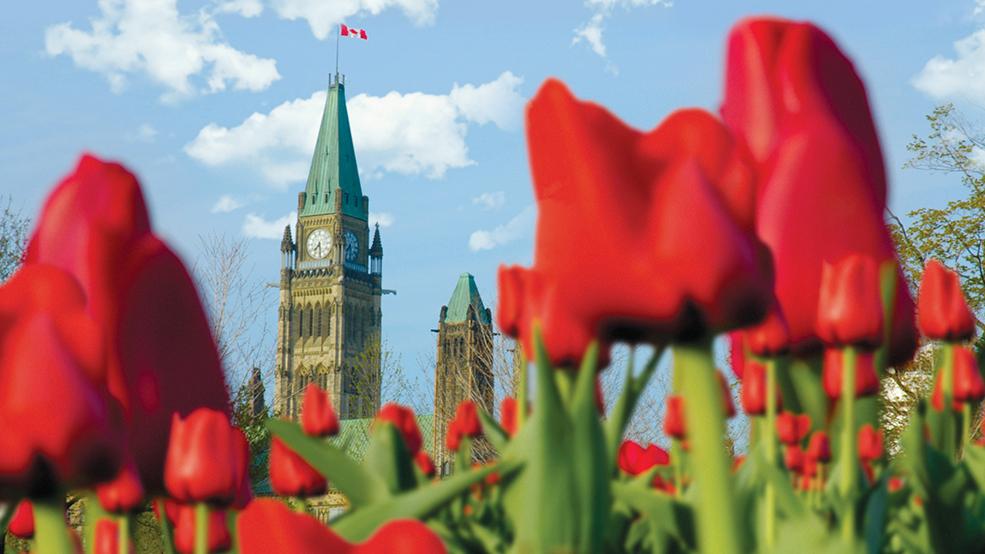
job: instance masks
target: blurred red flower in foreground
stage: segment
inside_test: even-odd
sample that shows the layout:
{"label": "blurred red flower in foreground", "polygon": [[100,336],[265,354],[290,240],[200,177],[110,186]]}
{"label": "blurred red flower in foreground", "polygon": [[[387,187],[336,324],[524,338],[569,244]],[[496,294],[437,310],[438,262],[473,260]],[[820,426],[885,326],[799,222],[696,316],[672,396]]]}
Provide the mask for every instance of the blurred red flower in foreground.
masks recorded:
{"label": "blurred red flower in foreground", "polygon": [[[116,521],[106,518],[102,518],[96,523],[95,532],[95,538],[93,552],[95,554],[120,554],[119,543],[119,529]],[[132,540],[128,540],[127,552],[131,554],[135,553],[135,545]]]}
{"label": "blurred red flower in foreground", "polygon": [[314,383],[310,383],[307,387],[303,399],[301,421],[302,427],[305,433],[312,436],[322,437],[336,435],[339,431],[339,424],[338,417],[332,406],[328,393]]}
{"label": "blurred red flower in foreground", "polygon": [[52,266],[37,264],[23,267],[0,287],[0,430],[0,497],[13,498],[59,494],[69,488],[86,486],[112,477],[118,469],[124,436],[116,404],[105,391],[103,336],[96,324],[85,312],[85,295],[70,275]]}
{"label": "blurred red flower in foreground", "polygon": [[423,439],[417,425],[413,410],[395,403],[388,403],[382,407],[377,416],[377,422],[388,422],[394,425],[400,433],[403,438],[404,442],[409,454],[413,456],[421,449]]}
{"label": "blurred red flower in foreground", "polygon": [[645,472],[657,465],[665,465],[669,463],[669,457],[668,453],[652,443],[645,448],[634,441],[630,440],[625,440],[620,446],[618,453],[618,467],[627,474],[635,476]]}
{"label": "blurred red flower in foreground", "polygon": [[25,264],[49,263],[64,269],[78,279],[88,301],[85,309],[107,335],[107,382],[110,393],[122,404],[129,426],[128,443],[148,492],[163,491],[163,467],[173,412],[184,416],[197,407],[208,407],[228,413],[228,399],[217,350],[196,289],[182,262],[151,230],[146,208],[137,178],[121,166],[84,155],[73,173],[67,176],[48,197],[27,248]]}
{"label": "blurred red flower in foreground", "polygon": [[96,491],[99,502],[106,511],[117,514],[121,514],[135,510],[143,505],[144,491],[139,479],[136,469],[132,463],[124,465],[113,480],[96,486]]}
{"label": "blurred red flower in foreground", "polygon": [[443,542],[421,522],[410,520],[393,520],[380,527],[368,541],[358,545],[350,544],[310,515],[293,512],[282,503],[275,500],[262,499],[252,502],[238,517],[239,546],[241,554],[268,554],[274,552],[329,552],[341,554],[440,554],[446,552]]}
{"label": "blurred red flower in foreground", "polygon": [[819,296],[817,334],[827,346],[857,346],[875,348],[882,342],[883,328],[882,307],[880,295],[878,269],[872,259],[864,256],[850,255],[832,264],[823,264]]}
{"label": "blurred red flower in foreground", "polygon": [[[175,517],[174,540],[176,550],[182,554],[190,554],[194,553],[195,537],[195,507],[191,505],[178,505]],[[207,538],[208,553],[222,552],[228,550],[231,544],[231,538],[227,524],[227,513],[223,510],[210,510],[208,515]],[[291,550],[275,550],[269,552],[291,552]]]}
{"label": "blurred red flower in foreground", "polygon": [[229,506],[239,493],[246,475],[249,453],[248,443],[242,431],[231,426],[225,414],[208,408],[201,408],[194,411],[184,420],[175,413],[165,468],[165,482],[170,495],[181,502],[207,502],[220,506]]}
{"label": "blurred red flower in foreground", "polygon": [[806,414],[797,414],[790,412],[784,412],[779,414],[776,421],[778,438],[783,443],[787,445],[797,445],[808,433],[811,425],[810,416]]}
{"label": "blurred red flower in foreground", "polygon": [[301,457],[276,436],[272,438],[269,459],[269,473],[271,486],[275,493],[282,496],[305,497],[317,496],[324,493],[327,488],[327,482],[324,477]]}
{"label": "blurred red flower in foreground", "polygon": [[[874,366],[874,357],[872,351],[858,350],[855,356],[856,397],[872,396],[878,393],[879,387],[879,379]],[[825,392],[830,399],[836,399],[841,398],[843,369],[843,351],[836,349],[828,349],[824,351],[822,377],[822,381]]]}
{"label": "blurred red flower in foreground", "polygon": [[931,259],[926,264],[918,298],[918,321],[922,333],[930,339],[950,341],[964,341],[972,339],[975,332],[975,318],[967,304],[961,288],[958,275],[942,265],[939,261]]}
{"label": "blurred red flower in foreground", "polygon": [[14,513],[7,527],[7,531],[18,538],[25,539],[29,539],[33,537],[35,528],[34,524],[33,507],[29,500],[22,500],[18,504]]}
{"label": "blurred red flower in foreground", "polygon": [[682,440],[686,437],[686,424],[684,414],[684,398],[678,395],[671,395],[666,398],[666,411],[664,419],[664,431],[666,435],[675,439]]}
{"label": "blurred red flower in foreground", "polygon": [[[738,23],[730,33],[727,52],[725,98],[721,109],[722,117],[751,154],[757,167],[756,232],[772,251],[776,276],[775,295],[788,324],[792,349],[799,353],[818,351],[820,345],[817,313],[823,263],[834,263],[851,254],[867,255],[878,265],[896,260],[893,242],[883,220],[886,203],[886,177],[882,154],[864,87],[849,60],[825,32],[810,23],[771,18],[754,18]],[[912,299],[899,272],[888,363],[909,360],[916,346]]]}
{"label": "blurred red flower in foreground", "polygon": [[506,397],[501,401],[500,408],[501,427],[506,431],[507,435],[512,437],[517,432],[517,400],[512,397]]}
{"label": "blurred red flower in foreground", "polygon": [[877,430],[870,424],[865,424],[859,429],[858,436],[858,453],[859,457],[862,461],[869,462],[877,460],[882,457],[883,451],[883,434],[882,430]]}
{"label": "blurred red flower in foreground", "polygon": [[[753,171],[725,127],[711,114],[693,108],[674,112],[652,131],[644,133],[631,128],[598,105],[577,100],[560,81],[548,80],[527,106],[527,131],[531,168],[539,210],[533,267],[500,267],[498,320],[505,333],[520,339],[526,352],[533,353],[533,323],[539,320],[547,351],[555,366],[576,367],[591,340],[661,341],[707,335],[755,323],[764,316],[771,300],[772,280],[766,251],[753,232]],[[603,344],[602,365],[607,364],[608,348]]]}

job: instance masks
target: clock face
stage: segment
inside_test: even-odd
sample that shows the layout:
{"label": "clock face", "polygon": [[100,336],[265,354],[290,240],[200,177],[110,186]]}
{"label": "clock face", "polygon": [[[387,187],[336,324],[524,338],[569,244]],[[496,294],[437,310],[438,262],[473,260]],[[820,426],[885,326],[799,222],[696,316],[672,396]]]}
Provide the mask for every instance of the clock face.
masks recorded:
{"label": "clock face", "polygon": [[356,234],[351,231],[346,231],[345,236],[345,260],[348,262],[354,262],[358,256],[359,250],[359,243]]}
{"label": "clock face", "polygon": [[314,259],[322,259],[326,257],[331,249],[332,241],[331,236],[325,228],[313,230],[308,236],[307,243],[307,251],[310,257]]}

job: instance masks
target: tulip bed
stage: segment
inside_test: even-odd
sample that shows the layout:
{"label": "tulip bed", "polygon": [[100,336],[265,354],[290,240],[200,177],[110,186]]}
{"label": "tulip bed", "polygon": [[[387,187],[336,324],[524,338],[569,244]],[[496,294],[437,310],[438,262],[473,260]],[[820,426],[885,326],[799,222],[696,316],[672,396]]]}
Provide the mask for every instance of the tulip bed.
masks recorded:
{"label": "tulip bed", "polygon": [[[204,311],[183,264],[152,230],[138,182],[124,167],[86,156],[47,199],[20,270],[0,290],[0,495],[6,505],[0,526],[39,553],[132,553],[135,514],[150,505],[165,552],[420,552],[971,552],[985,549],[985,451],[975,425],[985,388],[971,343],[977,324],[954,273],[929,260],[915,306],[883,219],[887,190],[884,163],[862,81],[836,43],[811,23],[752,18],[736,25],[728,39],[724,97],[720,117],[696,108],[675,111],[649,133],[632,129],[598,105],[577,100],[560,81],[547,81],[528,105],[526,133],[539,213],[534,264],[500,269],[498,323],[534,359],[520,367],[518,397],[503,400],[499,421],[469,401],[460,405],[445,440],[455,459],[453,475],[438,480],[411,410],[389,403],[378,413],[363,462],[355,462],[336,438],[340,425],[326,393],[313,384],[305,392],[301,422],[271,419],[270,482],[277,497],[253,498],[247,474],[249,451],[244,434],[230,423],[229,400]],[[920,340],[935,351],[936,383],[933,394],[913,409],[897,457],[886,456],[876,400],[882,372],[910,360]],[[670,450],[623,440],[627,424],[663,356],[670,357],[672,390],[663,424]],[[731,344],[730,369],[742,383],[741,406],[751,423],[743,457],[727,447],[726,420],[737,412],[711,349],[722,334]],[[332,486],[347,497],[349,508],[326,525],[307,513],[307,502]],[[653,345],[653,354],[642,367],[606,368],[613,342]],[[601,371],[625,371],[624,388],[607,411],[598,390]],[[67,494],[83,499],[82,532],[65,524]],[[476,464],[472,445],[487,440],[499,456]]]}

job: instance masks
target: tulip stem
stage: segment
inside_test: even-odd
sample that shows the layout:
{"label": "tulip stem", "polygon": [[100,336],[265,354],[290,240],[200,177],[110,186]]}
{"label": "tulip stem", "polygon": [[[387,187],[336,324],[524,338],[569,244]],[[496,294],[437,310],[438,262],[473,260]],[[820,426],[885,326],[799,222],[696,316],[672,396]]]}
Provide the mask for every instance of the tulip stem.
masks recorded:
{"label": "tulip stem", "polygon": [[840,458],[840,479],[839,483],[842,500],[846,503],[841,523],[842,537],[846,543],[853,544],[855,535],[855,517],[854,494],[857,487],[856,452],[856,440],[854,414],[854,410],[856,387],[856,362],[857,354],[855,348],[847,345],[843,350],[843,355],[841,391],[842,419]]}
{"label": "tulip stem", "polygon": [[194,554],[208,554],[208,526],[209,508],[207,503],[200,502],[195,505],[195,533]]}
{"label": "tulip stem", "polygon": [[972,418],[971,405],[969,402],[962,402],[962,422],[959,449],[963,458],[966,446],[970,440],[971,426],[971,416]]}
{"label": "tulip stem", "polygon": [[724,444],[725,428],[722,388],[718,381],[712,357],[710,340],[704,339],[696,343],[679,344],[674,347],[675,363],[682,371],[675,372],[683,381],[685,416],[693,460],[691,466],[697,494],[696,512],[699,548],[701,552],[713,552],[717,554],[738,554],[742,549],[730,471],[730,460]]}
{"label": "tulip stem", "polygon": [[35,544],[38,554],[69,554],[74,552],[73,542],[65,523],[64,514],[64,503],[62,495],[58,494],[53,497],[32,499],[35,524]]}
{"label": "tulip stem", "polygon": [[156,503],[159,518],[164,552],[167,554],[174,554],[175,550],[173,542],[173,533],[167,514],[165,500],[159,498],[153,501]]}
{"label": "tulip stem", "polygon": [[954,348],[952,343],[943,343],[942,387],[943,399],[942,410],[942,417],[945,423],[944,426],[945,431],[943,436],[942,450],[953,459],[956,455],[955,435],[956,431],[954,422],[955,414],[953,407],[954,391],[953,393],[954,377]]}
{"label": "tulip stem", "polygon": [[[777,466],[776,415],[777,410],[776,399],[776,359],[771,357],[766,362],[766,425],[762,437],[765,442],[765,446],[767,461],[771,469]],[[768,550],[772,550],[775,542],[776,526],[776,491],[773,483],[770,479],[766,484],[765,497],[765,542]]]}
{"label": "tulip stem", "polygon": [[683,479],[682,474],[683,466],[682,462],[683,450],[681,446],[680,441],[676,439],[672,439],[671,446],[671,460],[673,469],[674,487],[675,487],[674,496],[680,498],[683,491]]}
{"label": "tulip stem", "polygon": [[518,341],[516,348],[520,350],[519,355],[519,368],[517,398],[517,404],[518,406],[516,418],[517,423],[516,427],[517,433],[522,428],[527,418],[528,396],[528,361]]}
{"label": "tulip stem", "polygon": [[129,554],[130,532],[130,518],[129,514],[125,514],[117,518],[118,532],[118,554]]}

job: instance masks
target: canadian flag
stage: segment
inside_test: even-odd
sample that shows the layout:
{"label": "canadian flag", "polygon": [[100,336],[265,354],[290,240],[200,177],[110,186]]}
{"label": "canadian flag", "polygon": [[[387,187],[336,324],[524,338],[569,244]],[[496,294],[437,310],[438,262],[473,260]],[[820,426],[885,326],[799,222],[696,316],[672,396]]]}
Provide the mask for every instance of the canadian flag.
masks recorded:
{"label": "canadian flag", "polygon": [[359,39],[368,40],[366,30],[362,29],[351,28],[344,24],[341,24],[340,29],[340,35],[344,37],[359,38]]}

